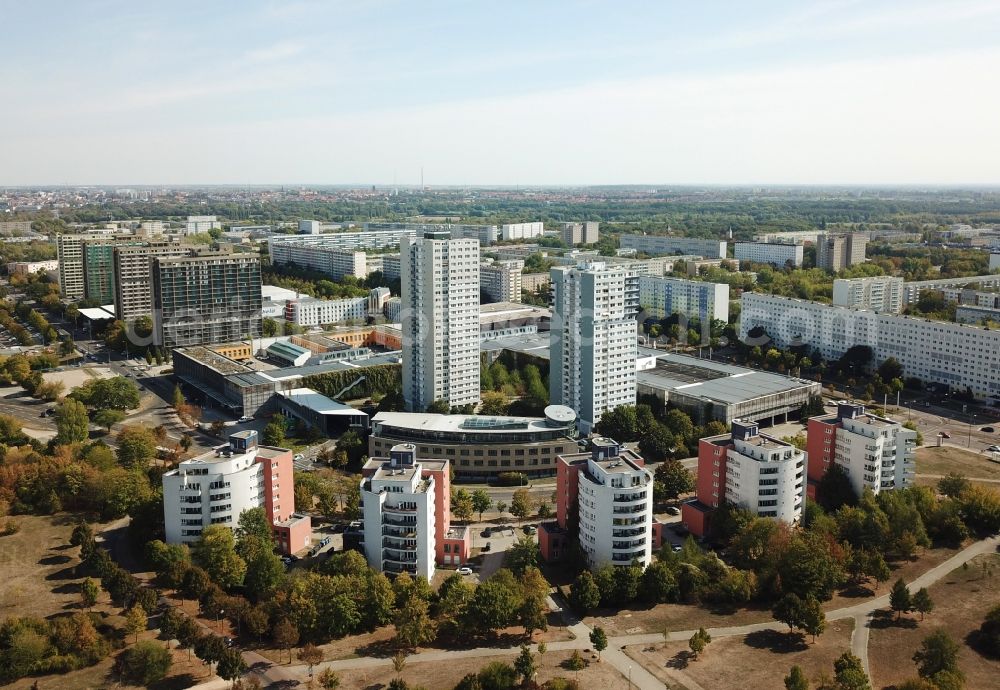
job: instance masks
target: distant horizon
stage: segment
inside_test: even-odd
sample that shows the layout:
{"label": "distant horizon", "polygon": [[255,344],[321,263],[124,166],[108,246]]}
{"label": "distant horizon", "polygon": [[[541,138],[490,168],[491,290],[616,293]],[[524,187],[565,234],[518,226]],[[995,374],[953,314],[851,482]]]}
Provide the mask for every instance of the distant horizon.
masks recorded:
{"label": "distant horizon", "polygon": [[488,183],[472,184],[448,183],[419,185],[378,182],[329,182],[325,183],[307,182],[260,182],[242,183],[228,182],[206,183],[147,183],[125,182],[101,183],[80,183],[0,184],[0,190],[116,189],[139,189],[143,190],[166,189],[249,189],[272,190],[277,188],[358,190],[374,187],[378,190],[432,191],[436,190],[549,190],[572,189],[649,189],[657,191],[672,189],[730,189],[734,190],[757,189],[823,189],[937,191],[987,190],[1000,192],[1000,182],[947,183],[943,182],[871,183],[857,182],[799,183],[765,182],[700,183],[676,182],[632,182],[608,183],[492,184]]}

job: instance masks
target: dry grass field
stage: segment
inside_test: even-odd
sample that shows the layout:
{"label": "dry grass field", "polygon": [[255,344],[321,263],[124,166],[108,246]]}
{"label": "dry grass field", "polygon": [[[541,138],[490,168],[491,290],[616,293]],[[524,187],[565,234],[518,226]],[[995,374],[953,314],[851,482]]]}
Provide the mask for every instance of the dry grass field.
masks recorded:
{"label": "dry grass field", "polygon": [[890,612],[879,613],[873,621],[869,644],[870,667],[874,688],[889,687],[916,675],[916,667],[910,660],[924,638],[937,628],[943,628],[960,646],[959,665],[966,677],[966,686],[969,690],[995,688],[1000,677],[1000,662],[982,656],[965,643],[969,633],[978,628],[988,608],[1000,602],[1000,555],[990,554],[971,560],[966,567],[958,568],[929,589],[935,608],[922,622],[919,614],[904,615],[898,623]]}
{"label": "dry grass field", "polygon": [[994,463],[984,455],[972,452],[959,448],[947,446],[940,447],[923,447],[918,449],[916,453],[917,474],[944,475],[950,472],[957,472],[969,478],[992,479],[1000,480],[1000,463]]}
{"label": "dry grass field", "polygon": [[687,687],[687,678],[704,689],[725,688],[783,688],[783,679],[793,665],[800,665],[811,680],[823,674],[832,675],[833,661],[845,651],[849,651],[853,620],[829,622],[826,632],[813,643],[810,638],[783,632],[765,631],[713,640],[697,660],[690,660],[688,645],[682,642],[660,643],[649,645],[637,645],[626,648],[626,653],[659,679],[671,687]]}

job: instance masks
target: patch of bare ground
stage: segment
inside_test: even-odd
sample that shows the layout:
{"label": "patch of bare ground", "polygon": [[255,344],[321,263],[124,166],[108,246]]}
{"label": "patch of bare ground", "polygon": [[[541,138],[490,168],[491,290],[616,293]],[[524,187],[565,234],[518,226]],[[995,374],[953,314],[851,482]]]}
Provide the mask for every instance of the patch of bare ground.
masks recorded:
{"label": "patch of bare ground", "polygon": [[[450,659],[447,663],[437,662],[407,662],[401,674],[397,674],[391,665],[373,669],[340,671],[341,687],[373,690],[385,688],[391,680],[399,675],[411,685],[419,685],[432,690],[449,690],[457,685],[466,674],[477,672],[491,662],[498,661],[513,664],[516,654],[505,656]],[[559,676],[570,679],[577,678],[582,688],[607,689],[625,687],[626,680],[609,663],[597,661],[596,655],[587,656],[588,666],[578,672],[567,670],[562,665],[572,653],[567,651],[547,651],[540,659],[536,653],[536,661],[539,665],[536,681],[541,684],[554,677]]]}
{"label": "patch of bare ground", "polygon": [[810,637],[786,632],[762,631],[746,635],[714,639],[698,659],[692,661],[688,645],[683,642],[660,643],[626,647],[626,653],[668,686],[699,687],[709,690],[717,688],[783,688],[783,678],[795,664],[802,667],[809,679],[818,678],[822,674],[832,675],[833,661],[850,647],[853,620],[829,622],[826,632],[813,643]]}
{"label": "patch of bare ground", "polygon": [[764,608],[714,609],[698,605],[668,604],[660,604],[649,608],[621,609],[622,610],[599,609],[583,619],[589,627],[601,626],[611,636],[646,633],[661,633],[664,629],[675,630],[735,626],[772,620],[770,609]]}
{"label": "patch of bare ground", "polygon": [[916,452],[916,468],[917,474],[923,474],[944,475],[950,472],[957,472],[971,478],[1000,479],[1000,463],[995,463],[989,460],[985,455],[950,446],[940,447],[921,447]]}
{"label": "patch of bare ground", "polygon": [[960,645],[959,666],[966,677],[966,688],[994,688],[1000,675],[1000,661],[988,658],[975,651],[968,643],[974,639],[970,634],[977,630],[990,606],[996,605],[1000,599],[1000,555],[988,554],[974,559],[964,567],[960,567],[928,589],[934,604],[934,611],[921,622],[919,614],[904,614],[897,622],[894,614],[887,610],[877,612],[872,621],[869,645],[870,668],[874,687],[887,688],[916,675],[916,667],[911,660],[924,638],[936,629],[943,629]]}

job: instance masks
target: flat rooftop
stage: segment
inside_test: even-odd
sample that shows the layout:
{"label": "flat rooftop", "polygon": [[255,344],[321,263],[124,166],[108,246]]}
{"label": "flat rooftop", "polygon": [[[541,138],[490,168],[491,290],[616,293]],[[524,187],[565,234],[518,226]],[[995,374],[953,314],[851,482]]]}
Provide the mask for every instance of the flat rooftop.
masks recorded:
{"label": "flat rooftop", "polygon": [[176,348],[175,352],[180,352],[184,355],[201,363],[211,367],[222,374],[227,375],[254,371],[249,367],[222,355],[204,346],[193,346],[189,347]]}
{"label": "flat rooftop", "polygon": [[545,307],[538,306],[514,302],[496,302],[498,303],[483,304],[480,308],[480,322],[486,322],[502,318],[519,318],[542,317],[551,317],[551,310]]}
{"label": "flat rooftop", "polygon": [[793,447],[792,444],[785,442],[773,437],[765,435],[757,435],[744,440],[746,444],[766,449],[775,449]]}
{"label": "flat rooftop", "polygon": [[353,416],[365,413],[350,406],[332,399],[311,389],[301,387],[285,391],[279,391],[279,395],[303,407],[324,415],[344,415]]}
{"label": "flat rooftop", "polygon": [[523,417],[496,417],[476,415],[460,415],[425,413],[391,412],[382,411],[377,413],[372,420],[373,425],[382,424],[401,428],[440,432],[491,433],[508,430],[533,431],[551,431],[558,428],[549,426],[545,418]]}
{"label": "flat rooftop", "polygon": [[655,366],[637,371],[637,384],[698,397],[726,404],[735,404],[759,397],[818,387],[816,382],[712,361],[691,356],[639,348],[639,358],[655,357]]}

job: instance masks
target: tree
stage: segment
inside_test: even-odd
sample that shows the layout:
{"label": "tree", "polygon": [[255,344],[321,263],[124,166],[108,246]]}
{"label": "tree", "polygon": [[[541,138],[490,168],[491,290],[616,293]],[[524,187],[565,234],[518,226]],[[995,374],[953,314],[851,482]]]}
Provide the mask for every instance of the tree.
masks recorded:
{"label": "tree", "polygon": [[299,633],[296,627],[286,618],[282,618],[273,625],[271,633],[272,639],[275,645],[280,649],[286,649],[289,653],[289,664],[292,660],[291,649],[298,643],[299,637]]}
{"label": "tree", "polygon": [[913,594],[911,603],[914,610],[920,612],[921,616],[921,620],[923,620],[926,613],[930,613],[934,609],[934,604],[926,587],[923,587]]}
{"label": "tree", "polygon": [[180,629],[184,615],[179,609],[172,606],[167,606],[160,616],[159,623],[160,634],[167,640],[167,648],[170,649],[170,640],[176,638]]}
{"label": "tree", "polygon": [[471,519],[474,510],[474,506],[472,498],[466,489],[459,489],[454,494],[452,498],[452,513],[455,518],[463,522],[467,522]]}
{"label": "tree", "polygon": [[339,675],[328,667],[321,672],[317,678],[318,683],[323,690],[337,690],[340,686],[341,681]]}
{"label": "tree", "polygon": [[527,645],[521,644],[520,652],[513,665],[515,670],[522,680],[522,684],[526,685],[535,675],[537,667],[534,657]]}
{"label": "tree", "polygon": [[272,551],[274,547],[274,539],[271,524],[262,506],[245,510],[240,513],[235,531],[237,553],[247,561],[259,550]]}
{"label": "tree", "polygon": [[939,480],[937,487],[940,493],[951,498],[957,498],[964,492],[971,487],[971,484],[965,476],[956,472],[950,472]]}
{"label": "tree", "polygon": [[205,634],[199,636],[194,644],[194,650],[196,655],[211,669],[212,664],[221,660],[227,648],[223,640],[219,637],[213,634]]}
{"label": "tree", "polygon": [[138,636],[141,632],[145,631],[148,626],[148,618],[146,613],[141,606],[132,606],[125,615],[125,630],[127,634],[135,635],[135,641],[138,642]]}
{"label": "tree", "polygon": [[484,390],[482,394],[482,402],[479,413],[483,415],[500,416],[506,415],[510,406],[510,402],[507,396],[501,391]]}
{"label": "tree", "polygon": [[518,519],[522,520],[529,516],[532,512],[533,502],[530,493],[525,489],[519,489],[513,492],[511,503],[509,509],[511,514]]}
{"label": "tree", "polygon": [[306,643],[299,651],[297,655],[298,659],[309,667],[309,671],[310,679],[313,675],[313,667],[324,660],[324,655],[322,649],[311,643]]}
{"label": "tree", "polygon": [[406,664],[406,655],[401,651],[397,651],[392,658],[392,662],[394,670],[398,676],[401,676]]}
{"label": "tree", "polygon": [[156,456],[156,442],[154,436],[148,428],[141,426],[127,426],[120,431],[117,437],[117,455],[119,463],[124,467],[129,469],[136,468],[146,468]]}
{"label": "tree", "polygon": [[440,399],[431,402],[428,406],[426,410],[427,413],[445,414],[450,414],[451,408],[447,401]]}
{"label": "tree", "polygon": [[162,680],[166,675],[172,663],[170,652],[150,640],[143,640],[123,652],[119,659],[119,667],[123,676],[135,684],[143,686],[150,686]]}
{"label": "tree", "polygon": [[601,597],[600,591],[592,574],[589,570],[584,570],[576,579],[571,586],[569,598],[572,605],[579,613],[584,614],[600,605]]}
{"label": "tree", "polygon": [[913,609],[912,599],[909,591],[906,585],[901,578],[894,583],[890,592],[890,608],[897,613],[896,619],[899,620],[901,613],[908,612]]}
{"label": "tree", "polygon": [[242,676],[247,670],[247,666],[243,659],[242,653],[238,649],[225,648],[218,660],[217,673],[221,678],[232,682],[232,687],[236,688],[236,680]]}
{"label": "tree", "polygon": [[472,506],[475,511],[479,513],[480,521],[481,523],[483,519],[483,513],[488,510],[489,510],[492,505],[492,500],[486,489],[476,489],[471,496]]}
{"label": "tree", "polygon": [[661,461],[667,459],[673,451],[675,442],[673,434],[662,424],[654,422],[639,440],[639,448],[645,458],[650,461]]}
{"label": "tree", "polygon": [[93,418],[94,423],[106,429],[109,433],[114,425],[124,420],[126,416],[124,412],[120,410],[107,409],[109,410],[98,410],[94,413]]}
{"label": "tree", "polygon": [[507,550],[505,557],[504,565],[517,575],[524,573],[527,568],[537,566],[539,559],[539,551],[538,546],[534,539],[529,535],[523,535],[513,544]]}
{"label": "tree", "polygon": [[710,635],[703,627],[696,631],[689,640],[689,644],[693,657],[696,659],[712,640]]}
{"label": "tree", "polygon": [[891,381],[894,379],[901,379],[904,375],[904,371],[902,366],[897,359],[893,357],[889,357],[879,366],[877,372],[883,381]]}
{"label": "tree", "polygon": [[598,653],[600,661],[603,650],[607,648],[608,644],[607,636],[603,628],[598,626],[593,629],[589,636],[590,641],[594,648]]}
{"label": "tree", "polygon": [[821,634],[825,629],[826,621],[824,612],[820,603],[815,597],[809,596],[803,603],[801,620],[804,631],[812,636],[814,643],[817,636]]}
{"label": "tree", "polygon": [[225,588],[232,588],[242,583],[246,570],[246,563],[235,551],[235,542],[232,530],[224,525],[218,524],[205,528],[197,541],[193,544],[192,555],[194,562],[206,571],[214,582]]}
{"label": "tree", "polygon": [[976,646],[988,655],[994,658],[1000,658],[1000,605],[996,605],[989,610],[975,635],[976,641]]}
{"label": "tree", "polygon": [[394,621],[397,633],[396,639],[405,647],[414,648],[431,641],[435,639],[437,631],[436,623],[430,618],[428,601],[411,593],[403,605],[399,610]]}
{"label": "tree", "polygon": [[796,665],[791,668],[789,675],[784,678],[784,685],[786,690],[809,690],[809,683],[801,667]]}
{"label": "tree", "polygon": [[274,416],[271,420],[265,427],[262,434],[262,444],[269,446],[281,447],[285,442],[285,425],[280,416]]}
{"label": "tree", "polygon": [[844,652],[834,663],[834,669],[837,690],[871,690],[868,678],[860,659],[856,656],[849,652]]}
{"label": "tree", "polygon": [[834,463],[826,471],[817,486],[817,498],[820,505],[826,512],[831,514],[844,505],[854,505],[857,500],[850,478],[842,467]]}
{"label": "tree", "polygon": [[804,614],[803,614],[805,602],[794,593],[790,593],[783,596],[774,606],[772,610],[772,614],[775,619],[789,626],[789,632],[794,632],[795,628],[803,627]]}
{"label": "tree", "polygon": [[[513,624],[521,597],[516,584],[509,571],[501,570],[488,580],[478,586],[467,608],[466,618],[472,628],[483,632],[499,630]],[[507,573],[505,578],[501,573]]]}
{"label": "tree", "polygon": [[99,379],[93,380],[75,389],[70,396],[94,409],[109,409],[128,410],[138,408],[140,400],[139,392],[135,383],[129,378],[119,376],[106,379]]}
{"label": "tree", "polygon": [[188,648],[188,657],[190,660],[190,654],[201,635],[199,625],[193,620],[183,615],[177,623],[175,636],[181,647]]}
{"label": "tree", "polygon": [[56,443],[65,444],[86,441],[89,431],[89,420],[86,408],[82,403],[71,398],[67,398],[56,405],[54,416],[57,430]]}
{"label": "tree", "polygon": [[921,677],[932,679],[940,672],[959,673],[958,662],[959,645],[942,629],[937,629],[924,639],[920,647],[913,656],[913,660],[918,666],[918,673]]}
{"label": "tree", "polygon": [[175,384],[172,394],[171,403],[172,407],[176,410],[180,410],[186,403],[183,393],[179,384]]}
{"label": "tree", "polygon": [[580,654],[578,650],[574,650],[570,657],[566,660],[565,665],[569,670],[578,671],[582,669],[586,666],[586,662]]}
{"label": "tree", "polygon": [[668,460],[659,465],[654,474],[654,496],[657,501],[675,500],[682,494],[688,493],[694,489],[694,479],[691,472],[684,467],[679,460]]}
{"label": "tree", "polygon": [[96,602],[100,591],[99,587],[93,579],[89,578],[85,578],[81,585],[81,602],[89,611]]}
{"label": "tree", "polygon": [[280,558],[270,550],[257,550],[246,563],[246,570],[244,580],[244,585],[247,592],[251,593],[255,601],[265,600],[277,589],[285,576],[284,566]]}

